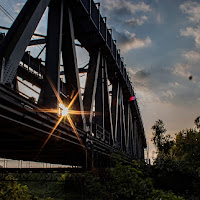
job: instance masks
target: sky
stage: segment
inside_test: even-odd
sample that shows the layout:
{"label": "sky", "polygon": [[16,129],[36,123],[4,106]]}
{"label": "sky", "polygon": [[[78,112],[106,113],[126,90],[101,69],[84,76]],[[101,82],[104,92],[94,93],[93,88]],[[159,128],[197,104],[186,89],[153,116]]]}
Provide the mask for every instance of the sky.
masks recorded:
{"label": "sky", "polygon": [[[194,118],[200,115],[200,1],[194,0],[146,0],[142,1],[136,0],[98,0],[101,4],[100,9],[102,16],[107,17],[107,26],[112,29],[113,38],[117,40],[117,45],[120,49],[128,70],[140,108],[151,157],[155,149],[151,141],[152,135],[152,127],[156,120],[162,119],[169,135],[174,136],[179,131],[186,128],[194,128]],[[26,0],[0,0],[0,4],[15,18],[21,8]],[[11,22],[0,9],[0,25],[10,26]],[[46,31],[45,17],[38,27],[37,32],[42,33]],[[79,51],[78,53],[81,58],[80,63],[84,65],[88,60],[84,52]],[[191,80],[188,79],[192,76]]]}

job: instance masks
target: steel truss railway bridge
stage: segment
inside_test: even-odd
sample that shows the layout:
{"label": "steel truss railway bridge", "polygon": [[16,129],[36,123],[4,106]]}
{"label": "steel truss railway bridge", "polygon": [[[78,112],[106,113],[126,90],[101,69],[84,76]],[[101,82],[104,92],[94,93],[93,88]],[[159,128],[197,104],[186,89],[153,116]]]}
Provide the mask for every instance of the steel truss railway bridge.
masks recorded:
{"label": "steel truss railway bridge", "polygon": [[[106,18],[102,17],[99,9],[100,5],[95,3],[91,0],[28,0],[6,34],[0,33],[0,68],[1,72],[0,81],[0,157],[13,159],[35,161],[81,166],[85,168],[96,167],[107,167],[111,165],[110,154],[124,152],[129,159],[143,159],[146,146],[146,140],[142,121],[134,91],[127,73],[125,65],[116,46],[116,42],[112,37],[112,30],[108,29],[106,23]],[[35,101],[33,97],[25,95],[18,87],[19,77],[23,85],[25,80],[41,89],[39,93],[39,100]],[[77,41],[79,46],[87,51],[89,55],[89,61],[88,66],[78,68],[76,51]],[[47,35],[36,34],[36,29],[44,13],[48,7]],[[44,44],[37,57],[32,55],[27,51],[27,47]],[[87,74],[84,93],[80,86],[79,74]],[[67,120],[62,113],[65,109],[67,113]],[[43,52],[45,59],[39,58]],[[68,114],[69,109],[73,110],[72,114]],[[58,107],[61,103],[67,107]],[[56,110],[60,113],[49,113]],[[33,39],[34,35],[38,39]]]}

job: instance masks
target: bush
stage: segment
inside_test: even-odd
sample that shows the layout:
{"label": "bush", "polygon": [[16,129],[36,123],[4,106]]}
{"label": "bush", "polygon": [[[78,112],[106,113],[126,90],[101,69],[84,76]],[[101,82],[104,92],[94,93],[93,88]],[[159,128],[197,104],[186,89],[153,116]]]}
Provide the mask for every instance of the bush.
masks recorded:
{"label": "bush", "polygon": [[[166,192],[159,190],[154,189],[152,180],[144,175],[143,171],[146,171],[144,162],[143,164],[139,161],[134,161],[131,163],[121,161],[123,160],[118,160],[114,168],[98,171],[89,172],[82,174],[76,175],[69,174],[66,176],[66,181],[67,185],[78,184],[82,183],[85,199],[90,200],[137,200],[135,199],[142,200],[163,200],[167,199],[174,200],[183,200],[183,198],[177,196],[171,192]],[[78,185],[74,185],[73,187],[78,187]]]}
{"label": "bush", "polygon": [[28,194],[28,188],[25,184],[25,186],[20,185],[22,184],[17,183],[17,180],[11,176],[9,174],[6,178],[5,176],[5,181],[0,182],[0,199],[11,200],[31,200],[31,195]]}

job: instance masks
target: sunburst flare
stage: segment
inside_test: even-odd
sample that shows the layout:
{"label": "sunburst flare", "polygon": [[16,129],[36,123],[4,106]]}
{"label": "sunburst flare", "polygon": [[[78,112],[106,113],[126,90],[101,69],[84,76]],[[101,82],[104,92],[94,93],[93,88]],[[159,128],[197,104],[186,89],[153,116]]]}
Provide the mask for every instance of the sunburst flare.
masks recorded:
{"label": "sunburst flare", "polygon": [[37,158],[45,146],[46,144],[49,140],[56,129],[64,117],[65,116],[61,116],[53,128],[48,137],[45,141],[38,153],[36,157]]}
{"label": "sunburst flare", "polygon": [[74,110],[70,110],[70,109],[74,103],[79,93],[79,91],[77,92],[71,101],[68,106],[65,106],[56,89],[49,77],[47,75],[47,79],[59,102],[59,108],[57,109],[38,109],[34,111],[38,112],[55,113],[57,113],[60,117],[51,131],[49,135],[43,144],[38,153],[36,157],[37,158],[40,154],[56,129],[64,118],[66,117],[71,127],[83,149],[86,151],[85,145],[83,143],[71,118],[70,115],[88,115],[91,113],[89,112],[85,112]]}

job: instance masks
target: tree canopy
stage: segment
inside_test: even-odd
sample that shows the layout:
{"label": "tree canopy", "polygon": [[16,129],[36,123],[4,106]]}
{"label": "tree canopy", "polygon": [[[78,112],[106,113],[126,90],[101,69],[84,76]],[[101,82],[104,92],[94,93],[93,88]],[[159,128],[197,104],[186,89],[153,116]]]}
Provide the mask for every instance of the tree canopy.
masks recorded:
{"label": "tree canopy", "polygon": [[[166,190],[170,190],[185,197],[186,199],[190,199],[192,200],[196,199],[200,199],[200,132],[195,129],[188,129],[177,132],[175,139],[172,138],[166,134],[166,129],[164,128],[164,124],[162,120],[158,120],[152,127],[153,130],[152,135],[153,135],[152,140],[157,148],[158,154],[153,166],[153,171],[152,176],[155,182],[155,186],[161,189]],[[196,119],[195,123],[198,128],[198,122]]]}
{"label": "tree canopy", "polygon": [[174,142],[170,135],[167,135],[165,134],[167,130],[165,129],[163,121],[159,119],[155,123],[152,127],[153,131],[153,136],[152,140],[156,147],[158,151],[158,153],[162,153],[162,152],[166,154],[170,153],[169,152],[169,151],[174,144]]}

